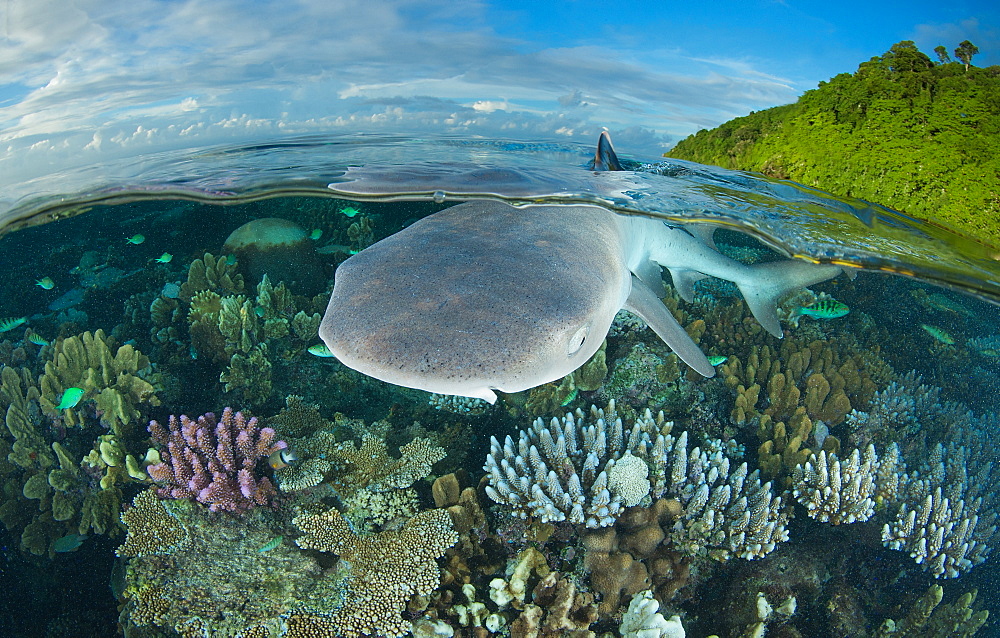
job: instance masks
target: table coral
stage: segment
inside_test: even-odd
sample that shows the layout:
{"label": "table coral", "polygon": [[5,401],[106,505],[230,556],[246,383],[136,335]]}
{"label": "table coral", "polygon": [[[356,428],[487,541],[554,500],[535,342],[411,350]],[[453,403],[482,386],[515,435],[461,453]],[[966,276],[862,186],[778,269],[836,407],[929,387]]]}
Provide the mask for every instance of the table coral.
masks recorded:
{"label": "table coral", "polygon": [[348,580],[348,597],[344,604],[328,616],[331,624],[339,635],[350,638],[366,635],[399,636],[410,630],[410,624],[401,616],[411,595],[429,595],[440,583],[440,571],[435,560],[459,540],[452,527],[451,518],[445,509],[423,511],[407,521],[401,529],[381,532],[370,536],[357,536],[335,508],[322,514],[308,514],[297,516],[293,523],[306,534],[295,541],[300,547],[335,553],[350,564]]}
{"label": "table coral", "polygon": [[122,513],[121,520],[128,530],[125,543],[115,551],[119,557],[141,557],[158,554],[167,554],[181,547],[187,538],[187,532],[178,518],[170,513],[156,495],[153,489],[141,491],[133,500],[132,507]]}
{"label": "table coral", "polygon": [[275,493],[270,479],[255,475],[258,462],[288,445],[283,441],[276,441],[274,429],[265,427],[259,429],[256,417],[249,419],[227,407],[218,421],[213,413],[208,413],[193,420],[184,415],[170,417],[167,428],[152,420],[148,427],[154,440],[165,448],[161,452],[162,462],[146,468],[150,477],[160,485],[157,492],[162,498],[191,498],[209,506],[209,510],[241,513],[257,505],[267,504]]}

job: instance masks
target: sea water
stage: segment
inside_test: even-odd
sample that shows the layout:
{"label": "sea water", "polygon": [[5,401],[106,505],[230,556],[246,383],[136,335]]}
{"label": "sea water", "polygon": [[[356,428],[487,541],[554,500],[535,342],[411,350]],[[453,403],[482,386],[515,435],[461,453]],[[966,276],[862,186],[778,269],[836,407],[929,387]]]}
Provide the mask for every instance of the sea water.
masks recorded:
{"label": "sea water", "polygon": [[[168,635],[184,630],[212,636],[282,635],[305,617],[331,635],[348,632],[344,609],[379,616],[351,597],[364,574],[384,574],[386,592],[407,579],[369,555],[304,549],[303,517],[337,509],[349,522],[351,535],[377,548],[419,511],[450,506],[459,541],[434,557],[435,586],[412,600],[397,593],[384,634],[411,627],[482,635],[530,631],[534,610],[557,626],[560,594],[577,593],[563,629],[618,633],[633,596],[650,589],[665,618],[677,614],[689,635],[874,636],[883,623],[901,624],[943,586],[937,617],[971,605],[973,624],[997,608],[996,562],[997,396],[1000,367],[1000,267],[992,248],[884,208],[791,183],[679,161],[625,161],[624,171],[596,172],[588,168],[590,149],[565,144],[451,139],[312,137],[165,153],[103,167],[55,174],[7,189],[0,213],[8,231],[0,240],[0,361],[5,369],[0,403],[8,425],[0,434],[3,599],[0,608],[5,636]],[[316,330],[340,262],[377,241],[455,203],[483,198],[528,203],[595,204],[694,228],[710,226],[719,251],[746,264],[792,258],[844,265],[844,274],[782,301],[783,340],[762,332],[729,282],[703,279],[691,304],[668,286],[665,303],[718,366],[713,380],[691,374],[639,319],[622,312],[587,374],[485,404],[389,386],[316,354]],[[590,406],[608,410],[611,400],[627,431],[649,411],[648,436],[685,437],[692,468],[703,451],[706,473],[691,472],[625,511],[605,530],[520,516],[531,509],[493,502],[485,469],[491,443],[578,410],[586,424],[598,427]],[[295,454],[255,458],[247,471],[276,487],[263,502],[234,513],[208,511],[207,498],[172,499],[147,471],[169,447],[146,428],[149,421],[222,412],[227,405],[273,429]],[[315,271],[318,287],[267,278],[224,247],[231,231],[261,218],[279,218],[298,227],[298,253],[271,253],[271,258]],[[142,527],[121,522],[139,492],[159,488],[165,514],[188,531],[182,543],[119,556],[115,551]],[[740,540],[762,515],[720,495],[741,464],[770,488],[770,508],[788,534],[772,548],[749,548]],[[404,485],[392,471],[415,439],[443,452]],[[833,301],[848,307],[830,318],[800,311]],[[57,409],[62,394],[77,386],[86,392],[75,408]],[[351,449],[376,454],[383,468],[365,467]],[[266,255],[277,240],[264,231],[258,249]],[[649,478],[670,473],[647,456]],[[498,594],[521,578],[520,598]],[[704,485],[716,511],[694,497]],[[526,572],[532,549],[545,561]]]}

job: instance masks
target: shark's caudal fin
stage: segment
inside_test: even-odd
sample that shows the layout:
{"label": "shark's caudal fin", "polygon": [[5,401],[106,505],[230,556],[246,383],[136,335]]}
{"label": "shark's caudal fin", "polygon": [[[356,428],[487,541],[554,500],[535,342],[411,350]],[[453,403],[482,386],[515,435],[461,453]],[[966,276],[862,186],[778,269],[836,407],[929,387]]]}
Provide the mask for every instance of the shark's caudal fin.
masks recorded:
{"label": "shark's caudal fin", "polygon": [[841,267],[827,264],[815,264],[798,260],[786,260],[759,264],[751,267],[753,276],[744,280],[736,282],[754,317],[769,333],[778,338],[783,336],[776,310],[778,301],[782,296],[800,289],[832,278],[841,272]]}
{"label": "shark's caudal fin", "polygon": [[715,369],[704,354],[653,291],[640,280],[633,275],[631,291],[625,303],[624,308],[640,316],[649,326],[678,356],[682,360],[700,374],[706,377],[714,377]]}
{"label": "shark's caudal fin", "polygon": [[594,159],[590,162],[590,168],[595,171],[620,171],[624,170],[614,150],[608,133],[604,130],[600,135],[597,148]]}

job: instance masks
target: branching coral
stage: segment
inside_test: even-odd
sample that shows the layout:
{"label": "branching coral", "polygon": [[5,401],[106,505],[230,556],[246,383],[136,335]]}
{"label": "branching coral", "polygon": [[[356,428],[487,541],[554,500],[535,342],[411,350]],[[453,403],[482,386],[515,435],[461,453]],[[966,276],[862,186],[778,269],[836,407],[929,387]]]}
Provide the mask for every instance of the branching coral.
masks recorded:
{"label": "branching coral", "polygon": [[247,420],[243,414],[227,407],[218,421],[211,412],[193,420],[185,416],[171,416],[167,428],[152,420],[148,428],[155,441],[165,448],[161,451],[162,462],[146,468],[150,477],[162,486],[157,491],[162,498],[191,498],[209,506],[209,510],[241,513],[257,505],[267,504],[275,493],[269,478],[256,476],[256,468],[258,461],[287,446],[284,441],[276,441],[273,428],[258,428],[256,417]]}
{"label": "branching coral", "polygon": [[518,515],[538,517],[542,522],[567,520],[573,523],[585,523],[590,528],[610,526],[626,506],[636,505],[649,491],[648,468],[644,460],[638,457],[643,442],[650,444],[649,431],[657,428],[651,417],[625,432],[611,402],[606,412],[592,407],[589,424],[583,412],[568,414],[561,420],[553,419],[548,425],[539,417],[528,430],[520,430],[517,447],[509,436],[502,447],[495,437],[491,437],[491,451],[483,468],[489,473],[490,483],[486,491],[494,501],[513,506]]}
{"label": "branching coral", "polygon": [[874,514],[878,489],[876,481],[881,476],[884,480],[883,492],[894,490],[892,484],[898,484],[897,468],[898,448],[893,447],[884,462],[880,462],[873,445],[869,445],[863,455],[856,448],[847,459],[841,460],[833,453],[821,452],[818,458],[813,454],[805,464],[797,467],[794,474],[793,495],[807,510],[809,516],[817,520],[835,525],[867,520]]}

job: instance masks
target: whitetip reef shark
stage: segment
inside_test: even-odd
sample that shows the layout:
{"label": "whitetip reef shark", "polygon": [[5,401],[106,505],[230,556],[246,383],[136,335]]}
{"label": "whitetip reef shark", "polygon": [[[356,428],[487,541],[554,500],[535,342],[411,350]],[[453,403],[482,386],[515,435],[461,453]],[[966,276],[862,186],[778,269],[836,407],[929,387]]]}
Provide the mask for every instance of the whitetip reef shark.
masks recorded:
{"label": "whitetip reef shark", "polygon": [[[716,251],[710,238],[653,218],[620,215],[596,205],[532,205],[516,207],[497,201],[486,200],[461,203],[422,219],[344,261],[336,271],[334,289],[318,333],[331,352],[344,365],[385,382],[431,392],[497,401],[495,392],[516,393],[566,376],[584,364],[599,348],[620,308],[636,313],[688,365],[705,377],[715,376],[714,367],[664,305],[661,268],[667,269],[682,299],[693,301],[695,281],[710,275],[736,283],[755,318],[772,336],[783,336],[775,309],[780,296],[836,276],[842,268],[791,259],[747,266]],[[606,134],[602,134],[592,166],[597,170],[621,170]]]}

